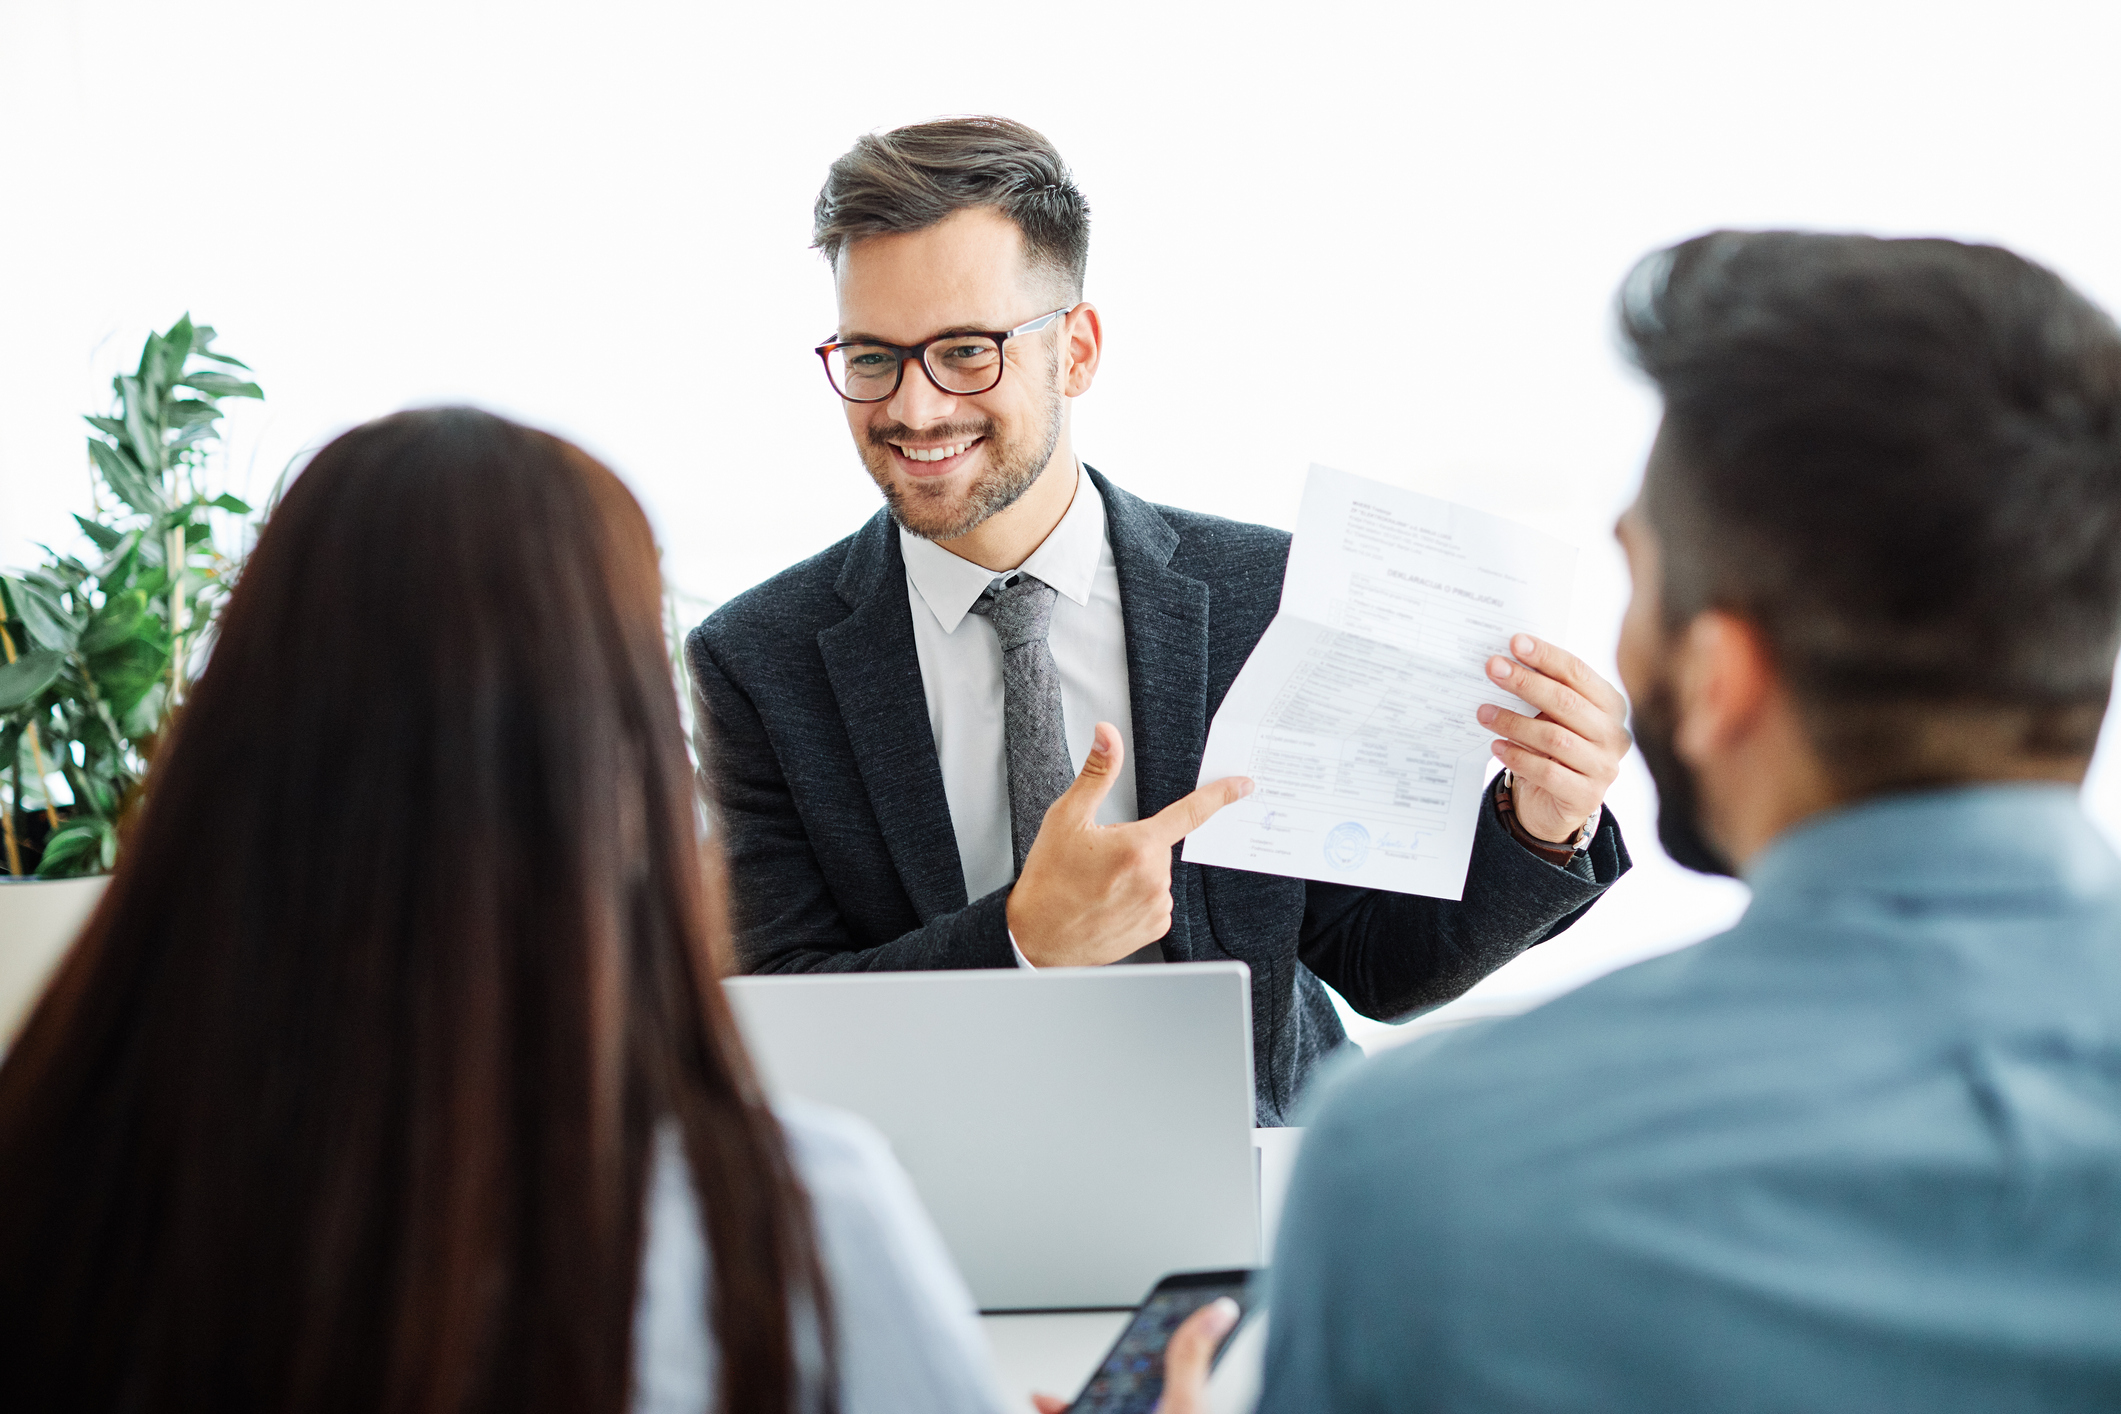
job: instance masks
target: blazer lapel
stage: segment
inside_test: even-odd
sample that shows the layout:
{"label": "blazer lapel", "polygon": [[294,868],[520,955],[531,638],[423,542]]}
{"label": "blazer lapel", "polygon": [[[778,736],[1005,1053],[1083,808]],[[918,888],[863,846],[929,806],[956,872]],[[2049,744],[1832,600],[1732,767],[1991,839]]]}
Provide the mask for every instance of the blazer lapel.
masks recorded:
{"label": "blazer lapel", "polygon": [[[1120,585],[1134,733],[1136,795],[1139,816],[1148,817],[1194,790],[1206,741],[1209,591],[1207,584],[1169,569],[1180,536],[1152,505],[1117,488],[1095,470],[1089,470],[1106,503],[1109,536]],[[1187,908],[1175,908],[1172,934],[1166,941],[1166,953],[1181,959],[1190,954]]]}
{"label": "blazer lapel", "polygon": [[835,588],[853,612],[840,623],[819,633],[817,640],[866,793],[902,883],[923,923],[966,906],[969,900],[928,715],[906,588],[904,563],[893,523],[881,512],[857,536]]}

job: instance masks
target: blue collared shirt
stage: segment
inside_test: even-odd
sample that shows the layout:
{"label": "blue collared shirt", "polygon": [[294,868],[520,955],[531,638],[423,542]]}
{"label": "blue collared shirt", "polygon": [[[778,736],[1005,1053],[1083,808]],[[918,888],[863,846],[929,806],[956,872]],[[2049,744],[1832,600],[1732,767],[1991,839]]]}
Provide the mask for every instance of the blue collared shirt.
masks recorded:
{"label": "blue collared shirt", "polygon": [[1351,1067],[1322,1087],[1279,1233],[1262,1411],[2121,1410],[2121,865],[2064,786],[2005,785],[1896,796],[1813,818],[1776,840],[1748,874],[1754,901],[1737,927],[1700,945],[1611,975],[1524,1016],[1443,1034]]}

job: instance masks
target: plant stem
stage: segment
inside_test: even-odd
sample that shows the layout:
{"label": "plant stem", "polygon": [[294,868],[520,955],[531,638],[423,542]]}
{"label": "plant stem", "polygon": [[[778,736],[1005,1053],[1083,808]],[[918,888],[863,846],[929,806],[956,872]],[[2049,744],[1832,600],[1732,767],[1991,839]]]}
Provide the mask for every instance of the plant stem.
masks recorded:
{"label": "plant stem", "polygon": [[185,689],[185,634],[188,626],[183,591],[183,577],[186,555],[186,535],[182,525],[171,528],[167,535],[165,554],[170,578],[170,592],[172,647],[170,705],[173,710],[179,703]]}
{"label": "plant stem", "polygon": [[99,722],[103,725],[114,746],[124,742],[126,738],[119,724],[96,686],[94,677],[84,657],[77,651],[70,656],[80,675],[85,695]]}
{"label": "plant stem", "polygon": [[96,806],[96,797],[90,788],[88,774],[69,759],[61,759],[61,775],[67,782],[75,797],[76,803],[75,809],[78,816],[89,818],[101,818],[101,813]]}
{"label": "plant stem", "polygon": [[28,724],[25,728],[25,737],[30,746],[36,767],[38,781],[45,798],[44,810],[51,830],[55,832],[61,827],[48,785],[49,772],[34,724]]}
{"label": "plant stem", "polygon": [[19,739],[10,765],[11,789],[6,811],[0,815],[0,825],[4,825],[5,848],[8,871],[11,877],[20,878],[22,873],[16,823],[16,815],[19,809],[21,792],[20,746]]}
{"label": "plant stem", "polygon": [[[39,784],[45,795],[45,812],[51,829],[55,832],[59,829],[59,820],[47,786],[48,773],[34,721],[25,722],[24,735],[30,746],[37,766]],[[0,649],[4,649],[6,660],[10,665],[16,661],[16,649],[4,625],[0,625]],[[13,849],[12,822],[10,818],[9,832],[9,849]],[[17,800],[19,803],[19,758],[16,773],[18,780]]]}

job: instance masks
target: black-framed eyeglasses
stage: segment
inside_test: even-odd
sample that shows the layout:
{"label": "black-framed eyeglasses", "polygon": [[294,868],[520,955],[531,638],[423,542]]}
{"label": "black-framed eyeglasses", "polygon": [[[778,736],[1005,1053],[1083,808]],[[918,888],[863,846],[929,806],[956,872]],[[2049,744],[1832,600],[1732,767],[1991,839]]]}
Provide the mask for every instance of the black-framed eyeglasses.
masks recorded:
{"label": "black-framed eyeglasses", "polygon": [[917,360],[935,386],[944,393],[962,397],[987,392],[999,384],[1006,368],[1005,345],[1014,338],[1039,332],[1074,308],[1073,304],[1047,313],[1011,329],[1000,331],[968,331],[944,335],[915,346],[900,346],[877,342],[827,342],[816,348],[834,390],[851,403],[873,403],[888,400],[900,387],[907,362]]}

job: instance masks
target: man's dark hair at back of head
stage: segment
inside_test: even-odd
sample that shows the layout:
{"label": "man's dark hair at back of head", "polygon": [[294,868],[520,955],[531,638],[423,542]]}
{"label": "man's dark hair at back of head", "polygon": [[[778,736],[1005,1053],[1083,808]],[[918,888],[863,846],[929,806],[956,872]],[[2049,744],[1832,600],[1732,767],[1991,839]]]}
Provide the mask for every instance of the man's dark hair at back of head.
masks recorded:
{"label": "man's dark hair at back of head", "polygon": [[831,167],[815,206],[813,245],[834,264],[845,245],[869,236],[923,230],[963,210],[990,207],[1011,219],[1022,232],[1027,262],[1055,276],[1070,300],[1080,298],[1086,272],[1089,238],[1089,208],[1057,150],[1038,131],[999,117],[975,116],[938,120],[863,137]]}
{"label": "man's dark hair at back of head", "polygon": [[2050,272],[2000,248],[1954,242],[1778,232],[1715,232],[1645,258],[1622,287],[1619,321],[1631,354],[1664,396],[1664,427],[1645,482],[1644,507],[1661,547],[1665,620],[1674,629],[1708,608],[1732,612],[1759,626],[1801,707],[1814,743],[1850,797],[1961,780],[1983,752],[2053,758],[2088,756],[2098,735],[2121,639],[2121,335],[2110,318]]}

